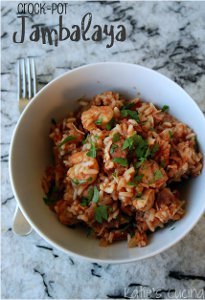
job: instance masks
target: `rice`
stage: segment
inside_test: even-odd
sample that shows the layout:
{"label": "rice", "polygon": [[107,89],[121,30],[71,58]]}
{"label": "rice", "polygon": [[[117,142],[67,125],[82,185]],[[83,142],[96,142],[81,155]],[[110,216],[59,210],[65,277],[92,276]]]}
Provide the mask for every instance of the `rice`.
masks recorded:
{"label": "rice", "polygon": [[173,182],[179,182],[199,175],[202,169],[202,155],[198,150],[195,133],[186,125],[176,119],[168,113],[167,105],[160,109],[151,103],[145,102],[138,98],[126,100],[119,94],[109,91],[97,95],[89,102],[84,99],[79,99],[80,110],[73,114],[68,111],[67,117],[52,126],[49,136],[53,143],[54,165],[48,167],[42,180],[42,186],[46,195],[43,199],[56,214],[60,222],[68,226],[79,225],[91,229],[92,235],[99,239],[102,247],[119,240],[128,240],[128,247],[145,247],[148,243],[148,233],[153,232],[171,221],[177,221],[185,215],[185,199],[181,199],[178,190],[170,188]]}

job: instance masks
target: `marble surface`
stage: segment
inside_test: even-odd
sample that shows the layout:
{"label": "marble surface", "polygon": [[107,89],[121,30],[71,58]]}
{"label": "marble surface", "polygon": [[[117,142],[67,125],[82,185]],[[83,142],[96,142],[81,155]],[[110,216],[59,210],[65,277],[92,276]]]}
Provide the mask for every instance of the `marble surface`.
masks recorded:
{"label": "marble surface", "polygon": [[[8,171],[8,155],[11,136],[15,125],[19,117],[17,102],[16,72],[15,67],[17,58],[30,56],[35,58],[38,68],[38,81],[40,87],[46,84],[52,79],[66,71],[85,64],[102,61],[121,61],[141,64],[159,71],[178,82],[196,101],[205,113],[205,2],[113,2],[75,2],[69,4],[69,11],[66,17],[66,25],[78,24],[84,14],[88,11],[92,12],[95,24],[125,24],[127,31],[127,42],[116,42],[112,48],[106,49],[106,39],[97,43],[80,41],[76,43],[68,41],[63,42],[57,47],[27,41],[23,44],[12,44],[12,33],[19,27],[16,15],[16,2],[3,2],[1,7],[2,25],[2,78],[2,88],[1,111],[2,124],[1,157],[2,172],[1,176],[2,208],[2,299],[33,299],[108,298],[137,298],[137,291],[142,292],[141,297],[146,298],[184,298],[205,297],[205,217],[203,216],[193,230],[180,242],[170,249],[154,257],[134,263],[121,265],[95,264],[75,257],[71,257],[53,248],[34,232],[26,237],[15,236],[12,231],[12,218],[16,204],[10,185]],[[28,28],[35,23],[42,23],[55,26],[58,22],[58,16],[44,15],[29,16]],[[199,294],[189,294],[195,291]]]}

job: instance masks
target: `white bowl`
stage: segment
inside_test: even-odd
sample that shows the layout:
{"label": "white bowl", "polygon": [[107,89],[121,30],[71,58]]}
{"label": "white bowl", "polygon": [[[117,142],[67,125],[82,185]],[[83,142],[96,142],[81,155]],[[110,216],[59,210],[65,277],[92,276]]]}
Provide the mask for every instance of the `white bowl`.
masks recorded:
{"label": "white bowl", "polygon": [[46,167],[51,161],[51,147],[48,135],[52,118],[59,119],[65,117],[68,111],[76,109],[77,105],[76,100],[83,96],[91,97],[98,93],[108,90],[117,91],[128,97],[135,97],[138,91],[144,100],[148,101],[160,106],[167,104],[170,108],[169,112],[178,119],[187,124],[196,132],[201,151],[205,153],[205,141],[204,137],[205,127],[205,118],[196,104],[188,94],[174,82],[162,75],[154,71],[138,65],[122,63],[107,63],[87,65],[66,73],[51,82],[37,94],[27,107],[21,116],[13,134],[10,151],[10,178],[15,197],[22,211],[34,229],[46,240],[51,244],[67,253],[83,257],[96,262],[118,263],[129,262],[149,257],[161,252],[175,244],[190,231],[199,219],[205,209],[205,168],[203,168],[201,175],[196,178],[183,183],[180,197],[187,201],[186,214],[181,220],[176,222],[174,230],[169,226],[159,230],[151,236],[148,246],[141,248],[128,248],[126,241],[116,243],[106,248],[99,246],[99,241],[91,238],[87,238],[85,232],[80,229],[70,229],[60,223],[53,212],[44,203],[42,199],[44,195],[41,185],[42,176]]}

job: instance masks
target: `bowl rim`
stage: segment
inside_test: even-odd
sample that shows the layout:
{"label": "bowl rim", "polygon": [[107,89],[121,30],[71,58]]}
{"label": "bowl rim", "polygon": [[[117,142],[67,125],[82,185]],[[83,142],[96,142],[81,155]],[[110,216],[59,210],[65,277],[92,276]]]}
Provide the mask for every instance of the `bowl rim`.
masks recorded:
{"label": "bowl rim", "polygon": [[[197,110],[199,115],[200,113],[203,118],[204,116],[202,112],[197,104],[189,94],[180,86],[175,82],[168,77],[159,72],[147,67],[138,64],[122,62],[115,62],[109,61],[105,62],[102,62],[87,64],[81,66],[67,71],[53,79],[45,86],[40,90],[37,93],[28,104],[20,116],[14,129],[11,139],[9,150],[9,176],[12,189],[16,202],[23,214],[30,224],[35,231],[46,241],[51,245],[61,251],[69,255],[75,256],[86,260],[90,262],[104,263],[111,264],[117,264],[130,263],[152,257],[172,247],[182,239],[190,232],[200,219],[203,214],[205,210],[205,204],[204,207],[198,216],[186,229],[186,231],[184,231],[175,238],[174,241],[169,242],[164,246],[159,249],[154,251],[149,254],[141,255],[140,257],[136,257],[121,259],[110,259],[92,258],[91,256],[78,254],[78,253],[71,251],[55,242],[46,235],[36,226],[27,213],[24,209],[20,199],[17,194],[15,186],[15,180],[13,176],[13,162],[12,158],[13,154],[16,135],[19,125],[27,112],[28,108],[34,103],[38,101],[38,97],[54,83],[60,80],[64,77],[69,75],[70,73],[74,73],[86,68],[99,67],[103,65],[115,66],[118,65],[125,66],[136,67],[150,73],[155,73],[159,75],[165,79],[169,82],[173,84],[185,94],[190,100]],[[205,124],[205,118],[204,120],[204,126]]]}

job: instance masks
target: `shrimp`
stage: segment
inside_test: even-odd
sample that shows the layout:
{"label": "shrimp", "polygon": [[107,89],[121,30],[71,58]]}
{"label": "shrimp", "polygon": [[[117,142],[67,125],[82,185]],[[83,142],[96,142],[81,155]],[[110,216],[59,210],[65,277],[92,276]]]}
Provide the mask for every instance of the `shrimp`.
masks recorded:
{"label": "shrimp", "polygon": [[101,128],[105,128],[105,127],[108,123],[113,117],[114,113],[112,108],[108,106],[90,106],[92,107],[88,110],[83,112],[81,118],[82,123],[84,128],[89,131],[92,131],[98,128],[97,126],[100,126]]}
{"label": "shrimp", "polygon": [[149,209],[151,210],[146,211],[144,215],[144,219],[150,231],[154,232],[155,231],[157,227],[163,227],[163,223],[156,217],[156,210],[153,208]]}
{"label": "shrimp", "polygon": [[168,188],[165,188],[159,192],[158,195],[156,202],[156,206],[157,210],[155,216],[163,223],[165,223],[169,221],[170,220],[176,220],[175,215],[180,211],[179,216],[178,214],[177,219],[179,219],[183,216],[184,212],[184,211],[182,208],[184,201],[180,201],[172,191]]}
{"label": "shrimp", "polygon": [[142,165],[139,170],[139,175],[141,175],[143,176],[141,181],[142,181],[143,186],[147,187],[149,186],[155,188],[159,188],[166,184],[165,183],[168,179],[166,173],[163,168],[160,168],[158,164],[155,161],[151,160],[149,161],[145,161]]}
{"label": "shrimp", "polygon": [[97,160],[94,158],[87,156],[86,152],[77,152],[70,156],[70,161],[73,166],[69,169],[67,173],[68,177],[72,180],[72,183],[77,186],[82,185],[87,186],[96,180],[99,170],[99,166]]}
{"label": "shrimp", "polygon": [[148,210],[153,206],[155,198],[155,191],[152,189],[147,189],[142,195],[140,198],[136,198],[133,202],[133,204],[137,210],[143,211],[147,211]]}

